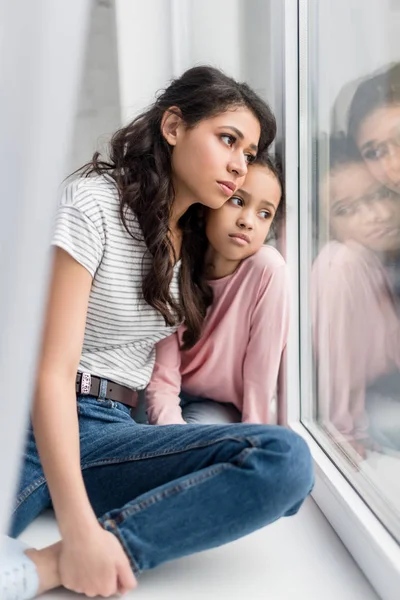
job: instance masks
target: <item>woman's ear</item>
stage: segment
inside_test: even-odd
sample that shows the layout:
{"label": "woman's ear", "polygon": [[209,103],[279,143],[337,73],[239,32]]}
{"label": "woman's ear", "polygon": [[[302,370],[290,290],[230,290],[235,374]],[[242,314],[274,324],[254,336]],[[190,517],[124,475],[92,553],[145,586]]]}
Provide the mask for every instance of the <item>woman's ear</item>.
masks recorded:
{"label": "woman's ear", "polygon": [[163,136],[170,146],[175,146],[176,144],[178,135],[180,127],[183,125],[183,122],[181,110],[178,107],[174,106],[166,110],[163,115],[161,122],[161,132]]}

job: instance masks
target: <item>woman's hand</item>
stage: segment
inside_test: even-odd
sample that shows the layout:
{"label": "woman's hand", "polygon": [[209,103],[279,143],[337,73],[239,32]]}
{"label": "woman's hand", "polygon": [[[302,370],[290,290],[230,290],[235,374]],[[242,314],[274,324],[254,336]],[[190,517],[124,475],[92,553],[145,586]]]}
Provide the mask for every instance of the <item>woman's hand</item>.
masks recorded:
{"label": "woman's hand", "polygon": [[75,592],[84,594],[89,597],[101,596],[108,597],[118,593],[122,594],[137,587],[137,582],[132,570],[128,559],[119,541],[115,536],[98,525],[90,531],[84,531],[78,536],[67,536],[62,542],[59,560],[59,572],[62,586]]}

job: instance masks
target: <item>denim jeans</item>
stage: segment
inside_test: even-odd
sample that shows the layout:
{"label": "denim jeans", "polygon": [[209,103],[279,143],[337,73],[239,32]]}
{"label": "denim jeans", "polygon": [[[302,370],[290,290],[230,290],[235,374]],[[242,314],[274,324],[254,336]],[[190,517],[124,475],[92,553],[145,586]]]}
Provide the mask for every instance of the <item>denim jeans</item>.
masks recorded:
{"label": "denim jeans", "polygon": [[180,395],[180,404],[182,411],[182,417],[187,423],[208,424],[216,424],[241,423],[241,414],[237,408],[232,404],[219,402],[209,399],[197,397],[181,392]]}
{"label": "denim jeans", "polygon": [[[81,467],[89,498],[101,525],[117,536],[130,560],[133,571],[139,573],[167,561],[229,542],[254,531],[282,517],[296,514],[313,484],[313,468],[309,450],[303,439],[286,428],[243,424],[221,425],[181,425],[161,426],[139,425],[130,417],[130,409],[116,402],[81,396],[77,401],[80,429]],[[17,536],[45,509],[51,506],[50,495],[40,463],[33,434],[30,427],[10,535]]]}

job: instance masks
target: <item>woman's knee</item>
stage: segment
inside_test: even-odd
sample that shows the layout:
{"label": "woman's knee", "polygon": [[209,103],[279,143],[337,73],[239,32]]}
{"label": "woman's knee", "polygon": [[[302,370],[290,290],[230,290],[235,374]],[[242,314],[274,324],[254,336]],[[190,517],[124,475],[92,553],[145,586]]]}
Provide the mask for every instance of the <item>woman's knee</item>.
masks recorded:
{"label": "woman's knee", "polygon": [[314,483],[314,471],[312,457],[308,445],[300,435],[285,427],[274,426],[267,428],[261,438],[261,446],[264,451],[263,455],[264,481],[272,475],[274,480],[274,494],[278,503],[282,505],[284,513],[294,514],[298,509],[293,512],[295,506],[299,507],[312,490]]}

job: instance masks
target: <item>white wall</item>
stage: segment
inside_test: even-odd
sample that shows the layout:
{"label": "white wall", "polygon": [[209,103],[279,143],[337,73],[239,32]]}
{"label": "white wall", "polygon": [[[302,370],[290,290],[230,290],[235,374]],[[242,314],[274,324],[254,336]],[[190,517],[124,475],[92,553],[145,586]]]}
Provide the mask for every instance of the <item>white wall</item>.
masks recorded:
{"label": "white wall", "polygon": [[345,127],[347,109],[358,80],[390,62],[400,59],[400,0],[325,0],[321,2],[310,2],[311,6],[318,7],[311,11],[317,15],[316,28],[311,34],[315,33],[316,46],[312,43],[310,61],[317,66],[317,70],[314,91],[317,95],[320,130],[328,131],[332,108],[334,125],[337,130]]}
{"label": "white wall", "polygon": [[111,134],[121,126],[121,109],[119,91],[118,62],[117,47],[115,4],[115,0],[93,0],[91,10],[83,70],[80,86],[77,111],[75,117],[73,132],[73,139],[69,159],[66,165],[66,174],[76,169],[89,160],[95,150],[104,147]]}
{"label": "white wall", "polygon": [[37,348],[39,344],[49,260],[49,249],[53,216],[57,201],[58,187],[62,177],[69,148],[78,92],[78,87],[89,13],[89,0],[39,0],[27,3],[23,0],[0,0],[0,166],[0,178],[2,185],[0,231],[0,380],[1,384],[0,459],[1,484],[0,501],[0,533],[6,529],[14,496],[28,415],[34,385]]}
{"label": "white wall", "polygon": [[[245,52],[245,46],[250,37],[245,35],[249,23],[254,26],[265,3],[260,0],[163,0],[149,0],[145,3],[133,2],[129,0],[116,0],[120,85],[121,110],[123,123],[130,119],[152,101],[157,90],[166,86],[172,77],[180,75],[185,69],[198,64],[209,64],[222,69],[234,78],[257,81],[254,64],[249,67],[249,58],[253,54]],[[259,36],[261,24],[265,22],[261,19],[251,47],[259,41],[263,49],[259,51],[260,73],[263,69],[262,60],[266,53],[265,48],[268,44],[268,36]],[[260,78],[259,89],[265,91],[267,87],[264,76]],[[250,14],[253,18],[248,22],[245,17]]]}

